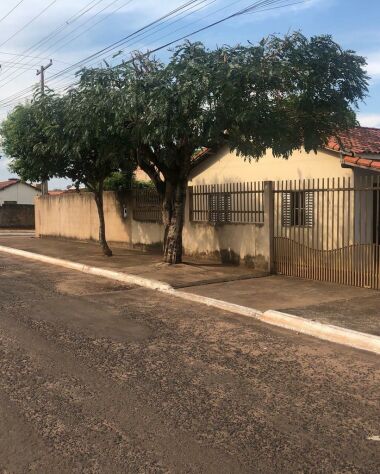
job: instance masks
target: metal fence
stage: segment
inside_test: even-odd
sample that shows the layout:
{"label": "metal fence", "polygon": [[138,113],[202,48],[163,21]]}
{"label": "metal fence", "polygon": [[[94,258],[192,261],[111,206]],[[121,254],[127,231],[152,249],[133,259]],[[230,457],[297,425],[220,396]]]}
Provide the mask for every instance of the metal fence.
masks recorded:
{"label": "metal fence", "polygon": [[262,224],[264,220],[263,189],[263,182],[251,182],[249,183],[230,183],[210,185],[200,185],[189,187],[189,199],[190,221],[197,222],[215,224]]}
{"label": "metal fence", "polygon": [[380,176],[366,176],[353,181],[349,178],[312,179],[299,181],[283,181],[275,183],[274,194],[274,261],[275,269],[278,273],[312,279],[371,288],[380,289]]}
{"label": "metal fence", "polygon": [[159,196],[155,189],[133,189],[133,219],[137,221],[143,222],[147,222],[162,223],[162,208]]}

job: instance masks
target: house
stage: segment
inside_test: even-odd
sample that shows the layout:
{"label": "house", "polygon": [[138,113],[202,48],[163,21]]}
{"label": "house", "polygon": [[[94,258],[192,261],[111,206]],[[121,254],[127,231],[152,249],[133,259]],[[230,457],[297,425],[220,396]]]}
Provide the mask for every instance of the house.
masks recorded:
{"label": "house", "polygon": [[[250,162],[225,149],[216,150],[202,149],[194,158],[187,194],[183,235],[184,255],[220,259],[224,262],[242,264],[280,274],[380,289],[380,129],[357,127],[330,140],[324,148],[308,155],[304,150],[296,150],[287,160],[273,157],[270,150],[259,160]],[[104,202],[107,238],[112,242],[121,242],[132,247],[162,247],[163,229],[160,202],[155,189],[134,189],[122,195],[106,192]],[[42,196],[36,200],[36,235],[83,239],[97,239],[99,224],[97,213],[91,193],[65,193],[55,196]]]}
{"label": "house", "polygon": [[0,182],[0,205],[7,204],[13,204],[34,205],[34,199],[41,194],[40,190],[33,186],[20,180],[20,179],[11,178]]}
{"label": "house", "polygon": [[209,154],[205,159],[202,154],[199,158],[199,164],[194,168],[189,184],[196,185],[214,183],[234,183],[252,181],[259,181],[298,180],[322,178],[354,178],[355,170],[362,169],[369,173],[380,171],[380,129],[374,128],[356,127],[342,134],[335,138],[331,138],[325,148],[321,149],[316,153],[307,153],[303,150],[297,150],[287,159],[275,158],[269,149],[263,157],[256,161],[245,160],[226,148],[220,150],[214,154]]}
{"label": "house", "polygon": [[34,199],[42,193],[37,188],[18,179],[8,179],[8,180],[0,182],[0,227],[5,228],[34,228],[35,219],[34,210]]}
{"label": "house", "polygon": [[[256,234],[260,225],[270,220],[271,270],[284,274],[363,286],[380,289],[380,129],[361,127],[356,127],[329,140],[326,146],[315,153],[307,153],[303,150],[297,150],[287,160],[273,157],[270,149],[260,160],[245,160],[226,148],[216,152],[201,155],[190,176],[189,209],[190,221],[195,224],[211,224],[215,226],[213,245],[237,255],[237,261],[259,253],[258,246],[268,238]],[[202,239],[202,226],[197,229],[197,244],[193,242],[194,234],[185,230],[185,246],[197,247],[198,252],[208,247],[210,235]],[[256,223],[256,232],[246,225]],[[269,189],[268,200],[265,196],[265,187]]]}

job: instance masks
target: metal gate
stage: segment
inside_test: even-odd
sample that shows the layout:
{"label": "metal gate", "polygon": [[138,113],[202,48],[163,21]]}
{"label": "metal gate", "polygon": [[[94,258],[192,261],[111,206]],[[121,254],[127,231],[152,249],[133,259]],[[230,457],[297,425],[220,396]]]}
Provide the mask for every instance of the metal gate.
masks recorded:
{"label": "metal gate", "polygon": [[362,176],[354,181],[349,178],[335,178],[283,181],[275,183],[274,190],[274,266],[277,273],[311,279],[370,288],[380,289],[380,176]]}

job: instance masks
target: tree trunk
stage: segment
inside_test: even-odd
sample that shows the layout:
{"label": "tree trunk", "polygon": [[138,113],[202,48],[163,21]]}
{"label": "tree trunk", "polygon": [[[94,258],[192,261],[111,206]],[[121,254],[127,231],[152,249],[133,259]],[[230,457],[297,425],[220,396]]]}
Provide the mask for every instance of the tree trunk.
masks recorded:
{"label": "tree trunk", "polygon": [[185,205],[186,197],[187,179],[173,184],[166,181],[166,189],[163,207],[163,221],[165,228],[164,251],[164,261],[171,264],[182,263],[182,234],[184,222]]}
{"label": "tree trunk", "polygon": [[101,189],[99,192],[95,192],[94,194],[98,212],[99,218],[99,242],[102,248],[103,254],[108,257],[112,256],[112,252],[108,245],[107,240],[106,242],[105,225],[104,211],[103,202],[103,192]]}

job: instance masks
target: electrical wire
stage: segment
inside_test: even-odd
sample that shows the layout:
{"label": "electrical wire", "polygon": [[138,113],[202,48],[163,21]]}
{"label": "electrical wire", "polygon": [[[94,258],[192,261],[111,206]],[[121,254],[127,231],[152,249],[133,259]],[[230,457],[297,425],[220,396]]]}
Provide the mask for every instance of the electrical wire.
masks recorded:
{"label": "electrical wire", "polygon": [[[186,34],[180,37],[170,41],[147,52],[142,56],[147,56],[167,48],[180,41],[218,25],[224,22],[242,15],[249,13],[260,12],[263,8],[261,7],[267,7],[271,5],[282,3],[281,7],[284,8],[290,5],[286,0],[260,0],[252,3],[246,7],[235,12],[211,23]],[[34,86],[29,86],[31,87],[24,89],[17,97],[17,93],[10,97],[0,101],[0,106],[4,106],[14,101],[25,97],[24,91],[27,92],[34,88]],[[63,75],[68,69],[77,68],[90,58],[95,56],[100,52],[97,52],[65,69],[53,75],[50,79],[54,79]],[[102,52],[109,49],[109,47],[99,50]],[[66,84],[65,88],[70,87],[70,84]],[[117,42],[112,44],[114,45],[120,43]],[[157,21],[151,23],[156,23]]]}
{"label": "electrical wire", "polygon": [[[254,2],[248,6],[216,21],[203,27],[189,33],[185,35],[175,39],[145,53],[145,57],[168,47],[182,40],[194,35],[198,33],[206,30],[228,20],[253,11],[253,10],[260,11],[260,7],[269,6],[267,5],[278,3],[284,3],[283,7],[289,6],[288,5],[285,0],[263,0]],[[64,85],[64,89],[65,88],[75,85],[73,83]],[[62,72],[54,75],[50,78],[56,77],[62,75]],[[32,86],[26,90],[34,89]],[[4,105],[1,102],[0,105]],[[93,55],[89,56],[92,57]]]}
{"label": "electrical wire", "polygon": [[[26,53],[31,52],[39,48],[55,37],[59,34],[66,28],[79,19],[94,8],[100,3],[105,0],[92,0],[83,7],[76,13],[67,19],[64,23],[37,42],[25,50],[19,56],[24,56]],[[4,80],[10,78],[14,79],[20,76],[20,74],[14,77],[14,73],[16,73],[19,69],[18,67],[12,74],[11,70],[15,68],[9,68],[7,76],[1,79],[0,83],[3,83],[3,86],[10,82],[9,81],[4,84]],[[25,64],[30,66],[33,64],[29,62]],[[33,68],[37,65],[34,63]]]}
{"label": "electrical wire", "polygon": [[[146,29],[151,27],[161,21],[171,16],[181,10],[190,5],[198,2],[200,0],[192,0],[186,2],[182,5],[169,12],[156,20],[141,28],[129,35],[127,36],[131,37],[140,32]],[[25,92],[27,93],[33,90],[33,86],[27,88],[22,91],[20,91],[21,93]],[[6,83],[3,82],[0,86],[0,88],[4,87],[9,81]],[[6,77],[2,79],[3,81],[8,78]],[[23,71],[19,76],[24,73]],[[53,76],[52,75],[51,79],[55,77]],[[16,96],[17,92],[16,94],[13,94]],[[1,100],[0,103],[2,102]]]}
{"label": "electrical wire", "polygon": [[1,47],[7,43],[16,36],[29,26],[36,20],[39,18],[49,9],[57,2],[57,0],[53,0],[50,4],[41,11],[34,17],[8,38],[0,44],[0,48]]}
{"label": "electrical wire", "polygon": [[[247,7],[224,18],[204,27],[203,27],[181,37],[167,43],[163,46],[156,49],[151,50],[149,54],[156,52],[166,47],[169,47],[177,42],[187,38],[188,36],[192,36],[207,29],[217,25],[230,19],[234,17],[242,15],[260,7],[270,5],[270,4],[281,3],[288,1],[288,0],[257,0],[251,4]],[[93,54],[81,61],[68,68],[65,69],[57,73],[49,78],[52,80],[64,73],[77,68],[82,67],[91,59],[99,54],[99,52]],[[126,43],[126,39],[131,37],[133,35],[128,35],[128,36],[119,41],[112,44],[112,46],[117,45],[121,45],[121,42]],[[101,52],[108,50],[111,46],[102,49]],[[217,10],[217,12],[225,10],[226,7]]]}
{"label": "electrical wire", "polygon": [[20,0],[16,5],[1,18],[0,19],[0,23],[13,13],[13,11],[15,11],[19,5],[21,5],[24,1],[25,0]]}
{"label": "electrical wire", "polygon": [[[159,24],[155,25],[149,29],[147,34],[143,31],[133,36],[132,40],[133,39],[140,38],[136,41],[134,41],[128,46],[132,46],[140,41],[150,37],[160,31],[167,28],[189,16],[209,6],[218,0],[197,0],[195,4],[187,7],[182,11],[178,12],[170,18],[167,18]],[[62,82],[62,81],[66,82],[66,78],[72,75],[70,72],[63,74],[62,79],[58,79],[58,83]],[[115,57],[115,54],[112,54],[108,57],[103,58],[103,61],[107,62]],[[184,27],[175,29],[170,33],[163,37],[166,37],[175,32],[186,27],[185,25]],[[236,0],[233,5],[239,2],[243,0]],[[53,80],[56,88],[57,80]],[[180,17],[174,20],[173,19],[179,16]],[[162,35],[159,39],[163,39]],[[160,27],[161,28],[157,28],[161,25],[164,25]],[[169,20],[169,24],[164,24],[168,22]],[[184,12],[189,11],[186,13]]]}

